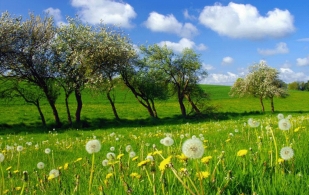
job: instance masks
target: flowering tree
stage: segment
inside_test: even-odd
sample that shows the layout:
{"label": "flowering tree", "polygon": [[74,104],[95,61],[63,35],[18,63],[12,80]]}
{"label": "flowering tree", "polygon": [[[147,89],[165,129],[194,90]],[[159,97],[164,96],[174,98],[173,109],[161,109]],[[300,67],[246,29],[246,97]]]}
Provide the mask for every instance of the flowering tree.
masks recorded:
{"label": "flowering tree", "polygon": [[55,36],[55,29],[52,17],[41,18],[40,16],[35,16],[31,13],[29,19],[23,21],[21,17],[14,17],[5,11],[0,18],[0,63],[2,76],[9,77],[14,77],[37,86],[42,90],[46,97],[48,102],[52,109],[57,127],[61,126],[61,122],[55,104],[59,94],[57,89],[55,87],[55,83],[54,74],[51,70],[53,63],[52,57],[53,55],[50,45]]}
{"label": "flowering tree", "polygon": [[286,90],[281,83],[283,82],[279,78],[279,74],[277,70],[268,66],[264,61],[260,63],[249,67],[249,74],[243,79],[238,79],[231,88],[229,95],[233,96],[237,96],[242,97],[246,95],[252,96],[258,98],[259,98],[263,113],[265,111],[263,99],[268,98],[270,99],[272,112],[274,112],[274,106],[273,97],[285,97],[288,95]]}

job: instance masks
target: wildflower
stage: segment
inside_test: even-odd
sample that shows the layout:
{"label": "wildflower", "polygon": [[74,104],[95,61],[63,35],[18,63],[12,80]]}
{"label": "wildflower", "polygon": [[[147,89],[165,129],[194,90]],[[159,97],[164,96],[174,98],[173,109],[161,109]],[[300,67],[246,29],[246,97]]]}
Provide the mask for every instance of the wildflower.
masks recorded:
{"label": "wildflower", "polygon": [[291,159],[294,155],[294,152],[292,148],[290,147],[283,147],[280,151],[280,155],[282,159],[287,160]]}
{"label": "wildflower", "polygon": [[136,156],[132,158],[132,161],[134,161],[138,159],[138,156]]}
{"label": "wildflower", "polygon": [[129,175],[133,178],[135,178],[140,179],[141,177],[141,175],[135,172],[134,172]]}
{"label": "wildflower", "polygon": [[0,162],[3,162],[5,158],[6,157],[2,154],[4,153],[0,153]]}
{"label": "wildflower", "polygon": [[101,148],[101,145],[99,141],[97,140],[91,140],[87,142],[86,147],[87,152],[90,154],[99,152]]}
{"label": "wildflower", "polygon": [[152,155],[148,155],[146,158],[146,160],[153,161],[154,161],[154,159]]}
{"label": "wildflower", "polygon": [[149,159],[145,159],[147,160],[144,160],[138,163],[138,167],[140,167],[145,165],[149,162],[151,161]]}
{"label": "wildflower", "polygon": [[259,126],[260,124],[261,123],[251,118],[248,120],[248,124],[249,126],[254,128]]}
{"label": "wildflower", "polygon": [[166,146],[170,146],[173,145],[174,141],[171,137],[164,137],[166,138],[162,139],[162,144]]}
{"label": "wildflower", "polygon": [[133,150],[131,145],[127,145],[125,150],[127,151],[125,152],[131,152]]}
{"label": "wildflower", "polygon": [[209,162],[212,158],[212,156],[205,156],[207,157],[203,157],[201,160],[202,163],[208,164]]}
{"label": "wildflower", "polygon": [[19,152],[21,152],[23,150],[23,146],[17,146],[16,150]]}
{"label": "wildflower", "polygon": [[187,161],[188,159],[183,153],[180,155],[176,155],[176,159],[177,158],[181,161]]}
{"label": "wildflower", "polygon": [[66,170],[68,169],[68,167],[69,163],[65,163],[63,167],[65,171]]}
{"label": "wildflower", "polygon": [[278,123],[278,125],[279,129],[284,130],[289,130],[291,126],[291,124],[289,120],[287,119],[281,119]]}
{"label": "wildflower", "polygon": [[200,181],[201,180],[207,178],[210,176],[210,173],[206,171],[200,171],[202,172],[197,172],[196,175]]}
{"label": "wildflower", "polygon": [[298,127],[294,129],[294,132],[298,132],[299,131],[301,127]]}
{"label": "wildflower", "polygon": [[112,160],[116,158],[116,157],[115,153],[109,152],[108,154],[107,152],[106,158],[110,160]]}
{"label": "wildflower", "polygon": [[180,139],[183,139],[184,137],[184,135],[182,133],[180,136]]}
{"label": "wildflower", "polygon": [[39,169],[43,169],[45,166],[46,165],[42,162],[39,162],[37,165],[38,170]]}
{"label": "wildflower", "polygon": [[115,151],[115,147],[110,147],[110,151]]}
{"label": "wildflower", "polygon": [[194,158],[192,159],[200,158],[202,157],[204,153],[204,149],[203,142],[200,140],[196,138],[194,139],[189,139],[184,142],[182,146],[182,151],[185,156],[189,158]]}
{"label": "wildflower", "polygon": [[131,158],[134,158],[136,155],[137,154],[133,151],[132,150],[129,154],[130,159]]}
{"label": "wildflower", "polygon": [[242,149],[244,150],[240,150],[237,152],[237,156],[241,157],[246,155],[248,152],[248,150]]}
{"label": "wildflower", "polygon": [[170,163],[172,156],[169,156],[169,157],[165,159],[160,163],[159,167],[160,171],[164,171],[167,165]]}
{"label": "wildflower", "polygon": [[52,169],[49,174],[48,180],[50,180],[59,176],[59,170],[55,169]]}
{"label": "wildflower", "polygon": [[75,160],[74,163],[82,160],[82,158],[79,158]]}
{"label": "wildflower", "polygon": [[237,133],[240,131],[237,129],[235,129],[234,132]]}
{"label": "wildflower", "polygon": [[280,113],[277,115],[278,120],[284,119],[284,115]]}
{"label": "wildflower", "polygon": [[46,148],[44,152],[47,154],[48,154],[52,151],[51,150],[50,148]]}
{"label": "wildflower", "polygon": [[106,175],[106,179],[108,179],[112,177],[113,175],[113,173],[109,173]]}
{"label": "wildflower", "polygon": [[117,159],[121,159],[123,155],[124,157],[124,154],[123,154],[119,154],[118,156],[117,154]]}
{"label": "wildflower", "polygon": [[102,165],[105,166],[107,166],[109,161],[106,159],[102,161]]}
{"label": "wildflower", "polygon": [[12,167],[13,166],[8,166],[10,167],[6,168],[6,171],[10,170]]}
{"label": "wildflower", "polygon": [[280,163],[281,165],[284,161],[284,159],[280,158],[278,160],[279,165]]}

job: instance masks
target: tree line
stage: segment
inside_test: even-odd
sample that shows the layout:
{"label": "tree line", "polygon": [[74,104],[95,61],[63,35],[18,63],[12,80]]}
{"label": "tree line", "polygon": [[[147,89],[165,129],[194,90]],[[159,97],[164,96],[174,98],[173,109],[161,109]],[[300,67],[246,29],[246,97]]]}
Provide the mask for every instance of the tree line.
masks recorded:
{"label": "tree line", "polygon": [[[67,122],[71,125],[73,121],[68,99],[71,95],[75,96],[77,104],[75,111],[75,122],[80,123],[83,104],[82,97],[82,91],[87,87],[93,90],[104,92],[112,107],[115,118],[119,120],[112,91],[115,86],[120,82],[129,88],[136,99],[148,112],[151,117],[158,118],[158,114],[155,105],[155,100],[166,100],[176,94],[181,114],[184,118],[191,113],[202,113],[209,96],[202,90],[198,84],[200,80],[207,76],[207,72],[203,70],[199,55],[191,49],[186,48],[180,53],[176,53],[165,46],[161,47],[157,45],[142,45],[136,48],[122,30],[114,26],[107,26],[102,23],[98,25],[91,26],[82,22],[77,18],[67,18],[67,23],[60,26],[56,26],[52,17],[47,15],[43,17],[30,13],[28,18],[17,17],[5,11],[0,18],[0,98],[22,98],[27,102],[36,106],[41,118],[42,124],[46,125],[45,118],[40,106],[41,100],[46,99],[53,114],[56,126],[60,127],[64,123],[60,119],[56,105],[56,101],[60,96],[60,90],[64,93],[67,116]],[[188,101],[191,107],[188,111],[183,101]]]}

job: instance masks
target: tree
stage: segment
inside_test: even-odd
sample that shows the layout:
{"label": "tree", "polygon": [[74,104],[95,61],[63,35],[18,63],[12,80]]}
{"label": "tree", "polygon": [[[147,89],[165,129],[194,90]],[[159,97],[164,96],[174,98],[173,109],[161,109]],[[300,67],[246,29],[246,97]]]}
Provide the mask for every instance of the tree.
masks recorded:
{"label": "tree", "polygon": [[237,96],[242,97],[246,95],[252,96],[258,98],[259,98],[263,113],[265,111],[263,99],[270,98],[271,102],[271,108],[274,113],[274,108],[273,97],[286,97],[287,93],[285,88],[283,88],[282,82],[279,78],[279,74],[277,70],[268,66],[264,61],[260,63],[249,67],[249,74],[243,79],[238,79],[231,88],[229,95],[233,96]]}
{"label": "tree", "polygon": [[198,55],[191,49],[186,48],[178,55],[166,46],[161,47],[157,45],[153,45],[147,47],[143,46],[140,48],[147,58],[147,63],[150,68],[159,72],[163,74],[167,82],[172,84],[172,88],[177,97],[181,112],[182,116],[185,117],[187,116],[186,108],[184,104],[184,99],[187,98],[191,105],[194,110],[199,113],[200,111],[192,100],[193,90],[200,80],[206,76],[208,76],[206,72],[202,70],[202,66]]}
{"label": "tree", "polygon": [[61,122],[55,104],[59,94],[59,90],[55,86],[54,74],[51,68],[53,65],[53,53],[50,46],[55,37],[55,30],[53,20],[51,17],[42,18],[39,16],[35,16],[30,13],[30,19],[23,21],[21,17],[13,17],[7,12],[2,14],[0,21],[0,63],[2,75],[6,77],[16,77],[23,81],[31,83],[39,87],[45,95],[49,104],[52,109],[55,120],[56,126],[61,126]]}

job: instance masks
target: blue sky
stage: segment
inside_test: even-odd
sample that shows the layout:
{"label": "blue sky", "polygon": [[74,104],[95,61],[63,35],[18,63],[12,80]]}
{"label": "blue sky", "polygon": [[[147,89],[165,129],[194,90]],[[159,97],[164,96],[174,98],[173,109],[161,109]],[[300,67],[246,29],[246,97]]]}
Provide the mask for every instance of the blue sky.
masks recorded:
{"label": "blue sky", "polygon": [[28,12],[33,12],[37,15],[43,15],[47,12],[54,16],[55,22],[59,25],[66,22],[66,16],[74,17],[77,15],[84,21],[90,24],[96,24],[102,21],[107,24],[117,25],[125,31],[135,45],[146,44],[165,44],[176,52],[185,47],[193,48],[200,55],[203,66],[210,75],[200,83],[232,85],[236,79],[247,74],[248,67],[263,60],[270,66],[277,69],[280,73],[280,78],[287,83],[295,81],[309,81],[309,0],[274,0],[270,1],[252,0],[237,0],[233,1],[221,0],[215,1],[209,0],[205,1],[197,0],[186,1],[174,0],[147,0],[143,1],[133,0],[120,1],[100,0],[0,0],[0,9],[1,13],[5,11],[18,16],[28,17]]}

